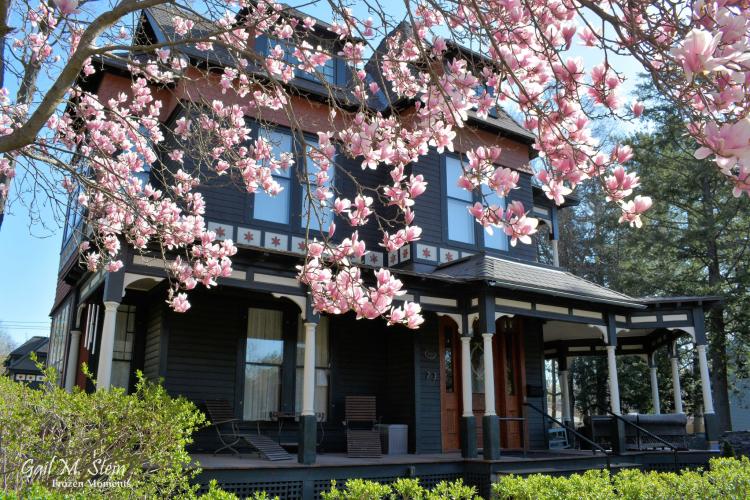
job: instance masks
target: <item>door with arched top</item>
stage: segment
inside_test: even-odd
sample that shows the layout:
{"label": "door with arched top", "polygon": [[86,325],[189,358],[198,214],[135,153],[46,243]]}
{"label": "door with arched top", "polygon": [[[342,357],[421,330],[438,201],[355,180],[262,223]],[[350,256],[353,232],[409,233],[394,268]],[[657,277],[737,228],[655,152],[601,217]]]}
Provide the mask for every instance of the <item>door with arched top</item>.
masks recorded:
{"label": "door with arched top", "polygon": [[[493,339],[495,366],[496,396],[496,411],[499,416],[514,419],[519,419],[523,417],[523,406],[525,387],[525,369],[522,331],[520,318],[501,317],[496,321],[496,333]],[[524,429],[523,422],[519,420],[501,420],[500,427],[501,447],[507,449],[518,449],[522,447],[524,442]]]}
{"label": "door with arched top", "polygon": [[440,371],[441,397],[441,422],[442,448],[444,452],[460,450],[461,388],[460,381],[460,340],[457,326],[453,320],[447,317],[441,317],[439,323]]}

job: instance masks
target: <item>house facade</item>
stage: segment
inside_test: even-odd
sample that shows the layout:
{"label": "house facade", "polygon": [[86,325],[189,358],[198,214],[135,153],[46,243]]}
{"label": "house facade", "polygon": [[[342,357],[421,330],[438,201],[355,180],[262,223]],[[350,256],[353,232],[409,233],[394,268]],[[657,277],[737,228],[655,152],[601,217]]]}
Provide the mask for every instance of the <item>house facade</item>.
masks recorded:
{"label": "house facade", "polygon": [[[321,456],[345,452],[344,403],[348,395],[375,395],[380,423],[407,425],[407,452],[415,457],[454,454],[457,464],[496,463],[505,453],[548,449],[544,359],[558,359],[565,421],[572,420],[567,361],[572,356],[607,356],[613,414],[620,414],[616,356],[637,354],[651,358],[682,336],[690,336],[698,346],[707,441],[717,440],[706,356],[704,313],[718,299],[710,297],[633,298],[582,279],[557,266],[558,208],[532,182],[533,136],[502,113],[483,119],[472,115],[454,153],[432,151],[410,167],[410,173],[423,175],[431,188],[416,201],[417,223],[424,229],[420,240],[392,253],[379,251],[377,230],[372,223],[358,231],[371,249],[360,264],[365,269],[389,268],[405,285],[408,299],[418,301],[426,321],[416,332],[378,320],[356,320],[353,315],[315,315],[294,268],[303,260],[306,229],[325,230],[334,217],[329,213],[316,223],[308,220],[302,184],[293,170],[277,179],[286,189],[278,197],[248,193],[209,177],[200,189],[207,202],[206,220],[219,239],[230,238],[238,244],[231,277],[221,279],[217,288],[191,291],[191,310],[178,315],[165,304],[167,287],[162,256],[127,251],[119,273],[90,273],[80,267],[76,252],[82,233],[78,212],[71,207],[62,247],[53,319],[62,327],[54,329],[51,344],[63,346],[50,354],[49,364],[57,368],[66,389],[133,388],[136,369],[162,383],[171,394],[184,396],[200,406],[207,400],[226,400],[245,426],[297,450],[300,466],[317,464]],[[488,235],[466,212],[473,196],[454,185],[461,171],[461,152],[478,145],[501,145],[503,166],[519,171],[520,184],[507,201],[520,200],[543,224],[539,235],[549,244],[511,246],[503,234]],[[309,144],[327,123],[328,107],[320,85],[300,74],[292,83],[301,93],[294,102],[300,133],[280,113],[274,124],[247,117],[256,133],[265,134],[282,151],[294,151],[303,141]],[[85,82],[86,89],[105,97],[130,88],[128,70],[114,61],[100,60],[97,74]],[[170,32],[170,13],[151,8],[142,14],[142,32],[158,40]],[[386,183],[387,172],[360,169],[361,160],[337,156],[339,166],[368,185]],[[334,57],[325,73],[330,83],[346,89],[349,70]],[[168,132],[182,114],[179,98],[168,98],[162,125]],[[219,446],[211,429],[197,434],[193,451],[211,453]],[[333,175],[334,189],[349,196],[355,187],[345,176]],[[414,103],[389,104],[388,112],[409,112]],[[80,372],[84,361],[96,376],[96,386]],[[672,383],[677,401],[681,399],[678,371]],[[337,43],[320,22],[321,37]],[[377,65],[369,65],[372,79],[378,80]],[[268,45],[260,39],[257,51]],[[655,368],[649,374],[657,385]]]}
{"label": "house facade", "polygon": [[[18,382],[22,382],[32,387],[39,387],[43,382],[45,377],[39,366],[45,364],[49,350],[49,337],[38,336],[34,336],[10,352],[3,362],[4,374],[13,380]],[[62,344],[63,336],[58,336],[59,340],[58,345],[53,347],[60,349],[65,348]],[[54,328],[60,324],[51,326]]]}

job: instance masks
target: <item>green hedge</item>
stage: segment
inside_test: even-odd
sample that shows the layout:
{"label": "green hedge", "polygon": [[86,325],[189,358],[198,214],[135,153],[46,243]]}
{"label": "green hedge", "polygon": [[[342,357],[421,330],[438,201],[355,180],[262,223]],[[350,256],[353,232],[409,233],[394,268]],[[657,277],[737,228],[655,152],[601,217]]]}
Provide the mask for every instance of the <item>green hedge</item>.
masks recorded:
{"label": "green hedge", "polygon": [[190,483],[197,471],[186,450],[194,431],[205,424],[205,418],[192,403],[182,398],[171,398],[160,385],[148,382],[140,376],[134,393],[128,394],[118,388],[88,394],[78,390],[69,393],[55,385],[53,374],[48,372],[51,381],[38,390],[0,375],[0,490],[3,496],[26,498],[44,498],[43,490],[72,498],[136,496],[143,498],[159,498],[194,495],[195,486]]}
{"label": "green hedge", "polygon": [[746,456],[740,460],[729,458],[711,458],[709,470],[685,470],[680,473],[644,472],[634,469],[623,470],[611,477],[608,471],[588,471],[582,475],[576,474],[566,477],[553,477],[545,475],[531,475],[525,478],[511,475],[503,477],[493,487],[493,497],[499,499],[531,500],[536,499],[572,500],[585,499],[620,499],[635,500],[668,499],[750,499],[750,463]]}

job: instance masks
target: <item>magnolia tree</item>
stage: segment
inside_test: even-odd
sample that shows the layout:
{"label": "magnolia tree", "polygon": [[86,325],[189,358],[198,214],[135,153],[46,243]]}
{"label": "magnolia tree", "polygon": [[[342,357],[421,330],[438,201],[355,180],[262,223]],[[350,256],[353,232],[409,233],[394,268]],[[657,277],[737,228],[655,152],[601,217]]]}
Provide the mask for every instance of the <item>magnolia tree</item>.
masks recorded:
{"label": "magnolia tree", "polygon": [[[600,117],[639,118],[644,105],[625,101],[620,93],[625,77],[612,62],[625,56],[635,58],[684,117],[686,131],[701,145],[697,158],[711,157],[739,197],[750,195],[749,9],[745,2],[725,1],[707,2],[552,0],[405,0],[396,7],[375,2],[348,5],[341,0],[320,0],[301,7],[328,21],[339,41],[336,55],[314,41],[320,22],[287,6],[262,0],[209,0],[198,2],[155,0],[88,1],[46,0],[39,2],[4,2],[6,22],[2,25],[4,81],[0,105],[0,200],[5,207],[12,199],[14,175],[22,169],[47,196],[72,196],[85,217],[86,241],[80,246],[81,258],[90,269],[120,270],[122,245],[164,254],[172,286],[167,300],[176,312],[188,309],[188,291],[200,284],[209,288],[231,273],[232,241],[217,242],[204,221],[205,202],[198,188],[206,175],[225,176],[250,193],[277,194],[282,188],[272,175],[296,164],[312,219],[329,207],[339,223],[324,233],[308,231],[307,252],[298,279],[309,288],[316,311],[336,314],[353,311],[360,317],[379,318],[414,328],[422,322],[418,303],[392,304],[403,284],[384,268],[370,276],[356,264],[368,249],[356,230],[366,224],[377,224],[385,251],[393,251],[421,237],[413,203],[428,187],[421,176],[408,175],[406,167],[433,149],[452,151],[472,109],[482,118],[497,107],[513,109],[536,138],[537,178],[549,198],[560,205],[580,182],[600,182],[608,201],[621,207],[621,222],[640,227],[642,214],[652,205],[651,197],[633,193],[640,180],[626,169],[633,152],[626,146],[605,147],[592,135],[592,123]],[[303,156],[279,149],[269,138],[254,133],[245,116],[262,121],[282,114],[294,128],[303,129],[293,104],[300,98],[289,84],[299,70],[316,75],[329,96],[330,112],[316,143],[305,146]],[[466,148],[461,178],[452,180],[465,190],[507,196],[519,182],[518,172],[498,166],[504,153],[499,146]],[[487,231],[504,231],[512,243],[529,244],[538,224],[516,200],[504,207],[484,202],[466,208]],[[345,196],[330,184],[334,173],[357,180],[336,161],[344,156],[361,163],[361,169],[386,169],[391,180],[383,185],[356,184],[355,196]],[[133,81],[130,88],[105,99],[84,90],[86,80],[95,77],[103,61],[121,65]],[[163,41],[148,37],[136,30],[143,9],[168,7],[171,31]],[[345,89],[329,85],[322,71],[333,54],[350,68],[353,77]],[[381,113],[366,104],[374,98],[412,103],[407,113]],[[162,125],[175,102],[183,109],[168,134]],[[601,62],[586,66],[579,56],[581,44]],[[268,51],[254,50],[260,36],[276,41]],[[150,171],[153,184],[140,181],[139,172]],[[393,31],[405,19],[410,29]]]}

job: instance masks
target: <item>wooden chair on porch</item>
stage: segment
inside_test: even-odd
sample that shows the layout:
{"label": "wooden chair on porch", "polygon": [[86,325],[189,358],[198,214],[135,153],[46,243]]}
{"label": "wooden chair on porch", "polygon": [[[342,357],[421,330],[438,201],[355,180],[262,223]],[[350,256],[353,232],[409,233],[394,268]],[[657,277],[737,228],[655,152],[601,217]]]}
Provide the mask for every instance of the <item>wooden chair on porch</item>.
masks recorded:
{"label": "wooden chair on porch", "polygon": [[347,449],[348,456],[365,458],[382,457],[380,433],[376,426],[377,422],[376,401],[376,396],[346,396],[345,401],[345,418]]}
{"label": "wooden chair on porch", "polygon": [[241,431],[238,424],[240,420],[235,417],[232,408],[227,400],[205,400],[204,404],[211,423],[215,429],[222,446],[215,451],[214,455],[226,449],[239,456],[239,452],[235,447],[243,441],[256,450],[263,457],[271,461],[290,460],[294,458],[276,442],[267,436],[257,433],[249,433]]}

